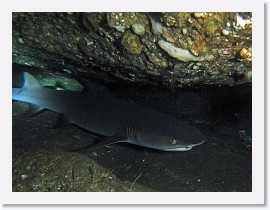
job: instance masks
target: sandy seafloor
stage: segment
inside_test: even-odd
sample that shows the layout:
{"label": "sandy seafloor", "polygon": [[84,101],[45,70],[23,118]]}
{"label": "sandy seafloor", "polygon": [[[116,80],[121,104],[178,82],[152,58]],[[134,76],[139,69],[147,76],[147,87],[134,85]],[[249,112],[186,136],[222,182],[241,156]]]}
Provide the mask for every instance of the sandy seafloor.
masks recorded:
{"label": "sandy seafloor", "polygon": [[195,90],[184,90],[178,89],[174,92],[157,88],[141,88],[133,86],[113,85],[110,89],[117,97],[125,99],[135,103],[141,104],[175,117],[199,129],[208,138],[205,143],[186,152],[165,152],[122,143],[95,149],[86,146],[92,142],[95,136],[73,125],[54,128],[58,114],[50,111],[44,111],[31,117],[23,116],[28,108],[27,104],[19,102],[13,102],[13,191],[127,191],[192,192],[241,192],[252,191],[252,146],[251,133],[252,127],[251,86],[227,87],[216,87],[202,88]]}

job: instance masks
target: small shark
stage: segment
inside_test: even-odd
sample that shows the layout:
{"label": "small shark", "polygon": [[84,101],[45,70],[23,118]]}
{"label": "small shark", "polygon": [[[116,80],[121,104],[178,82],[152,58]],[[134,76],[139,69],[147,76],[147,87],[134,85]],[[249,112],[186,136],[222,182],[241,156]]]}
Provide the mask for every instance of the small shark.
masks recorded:
{"label": "small shark", "polygon": [[103,88],[97,88],[97,86],[92,86],[88,92],[82,92],[50,89],[42,86],[35,77],[24,71],[24,84],[22,88],[12,88],[12,99],[29,103],[31,104],[32,113],[36,113],[43,109],[48,109],[55,112],[60,113],[65,116],[69,123],[74,124],[90,132],[104,136],[90,146],[94,148],[116,143],[121,142],[125,142],[149,148],[166,151],[187,151],[205,142],[205,137],[199,130],[177,119],[137,104],[116,98]]}

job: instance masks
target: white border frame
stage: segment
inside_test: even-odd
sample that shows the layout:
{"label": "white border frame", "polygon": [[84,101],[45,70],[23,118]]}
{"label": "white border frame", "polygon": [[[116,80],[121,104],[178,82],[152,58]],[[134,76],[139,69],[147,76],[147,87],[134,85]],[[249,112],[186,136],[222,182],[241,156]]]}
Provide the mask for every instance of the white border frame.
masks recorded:
{"label": "white border frame", "polygon": [[[5,0],[1,2],[1,10],[0,14],[1,28],[0,40],[2,41],[1,58],[0,96],[1,100],[1,140],[1,175],[4,176],[0,180],[3,201],[2,202],[6,204],[264,204],[264,5],[262,0],[250,1],[252,0],[238,0],[234,1],[224,0],[188,0],[184,1],[176,0],[136,0],[132,1],[126,0],[99,0],[85,1],[81,0],[69,2],[68,0],[55,0],[51,2],[44,0]],[[75,11],[87,12],[102,11],[106,12],[119,11],[136,11],[140,12],[159,11],[163,11],[172,12],[177,11],[194,12],[198,11],[229,12],[252,12],[253,32],[253,44],[252,49],[253,53],[253,62],[252,69],[253,73],[252,104],[253,109],[252,118],[252,139],[253,143],[252,158],[252,192],[217,192],[210,192],[204,193],[200,192],[154,193],[112,193],[95,193],[91,192],[65,193],[56,192],[46,193],[40,192],[36,193],[32,192],[25,193],[21,192],[12,192],[12,160],[11,152],[12,148],[11,142],[12,138],[11,118],[12,114],[11,85],[12,59],[12,21],[11,12],[29,12],[34,11],[38,12],[47,11],[77,12]]]}

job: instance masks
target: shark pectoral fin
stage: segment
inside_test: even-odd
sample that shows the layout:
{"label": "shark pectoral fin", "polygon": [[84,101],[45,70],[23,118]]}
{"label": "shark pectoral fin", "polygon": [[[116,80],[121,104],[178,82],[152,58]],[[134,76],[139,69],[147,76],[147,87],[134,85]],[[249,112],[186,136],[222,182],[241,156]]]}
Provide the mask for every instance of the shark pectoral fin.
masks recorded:
{"label": "shark pectoral fin", "polygon": [[40,107],[34,104],[30,104],[30,107],[26,114],[26,116],[31,116],[36,114],[45,108],[41,107]]}
{"label": "shark pectoral fin", "polygon": [[54,129],[67,126],[69,123],[70,125],[70,122],[68,118],[63,114],[59,114],[58,118],[57,119],[56,123],[53,127]]}
{"label": "shark pectoral fin", "polygon": [[108,145],[120,142],[127,142],[126,136],[125,138],[123,135],[116,134],[112,136],[98,138],[91,146],[91,148],[95,148],[100,147],[107,145]]}

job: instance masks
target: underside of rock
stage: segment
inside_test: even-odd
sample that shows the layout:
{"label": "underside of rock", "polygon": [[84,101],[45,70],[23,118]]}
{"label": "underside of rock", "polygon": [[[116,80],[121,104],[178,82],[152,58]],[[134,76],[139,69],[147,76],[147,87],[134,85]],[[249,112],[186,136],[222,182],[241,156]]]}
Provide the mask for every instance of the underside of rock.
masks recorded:
{"label": "underside of rock", "polygon": [[252,21],[251,13],[115,13],[13,13],[13,63],[37,67],[43,69],[105,80],[111,82],[122,80],[135,83],[165,87],[187,87],[195,85],[226,85],[233,86],[241,84],[251,84],[252,48]]}

